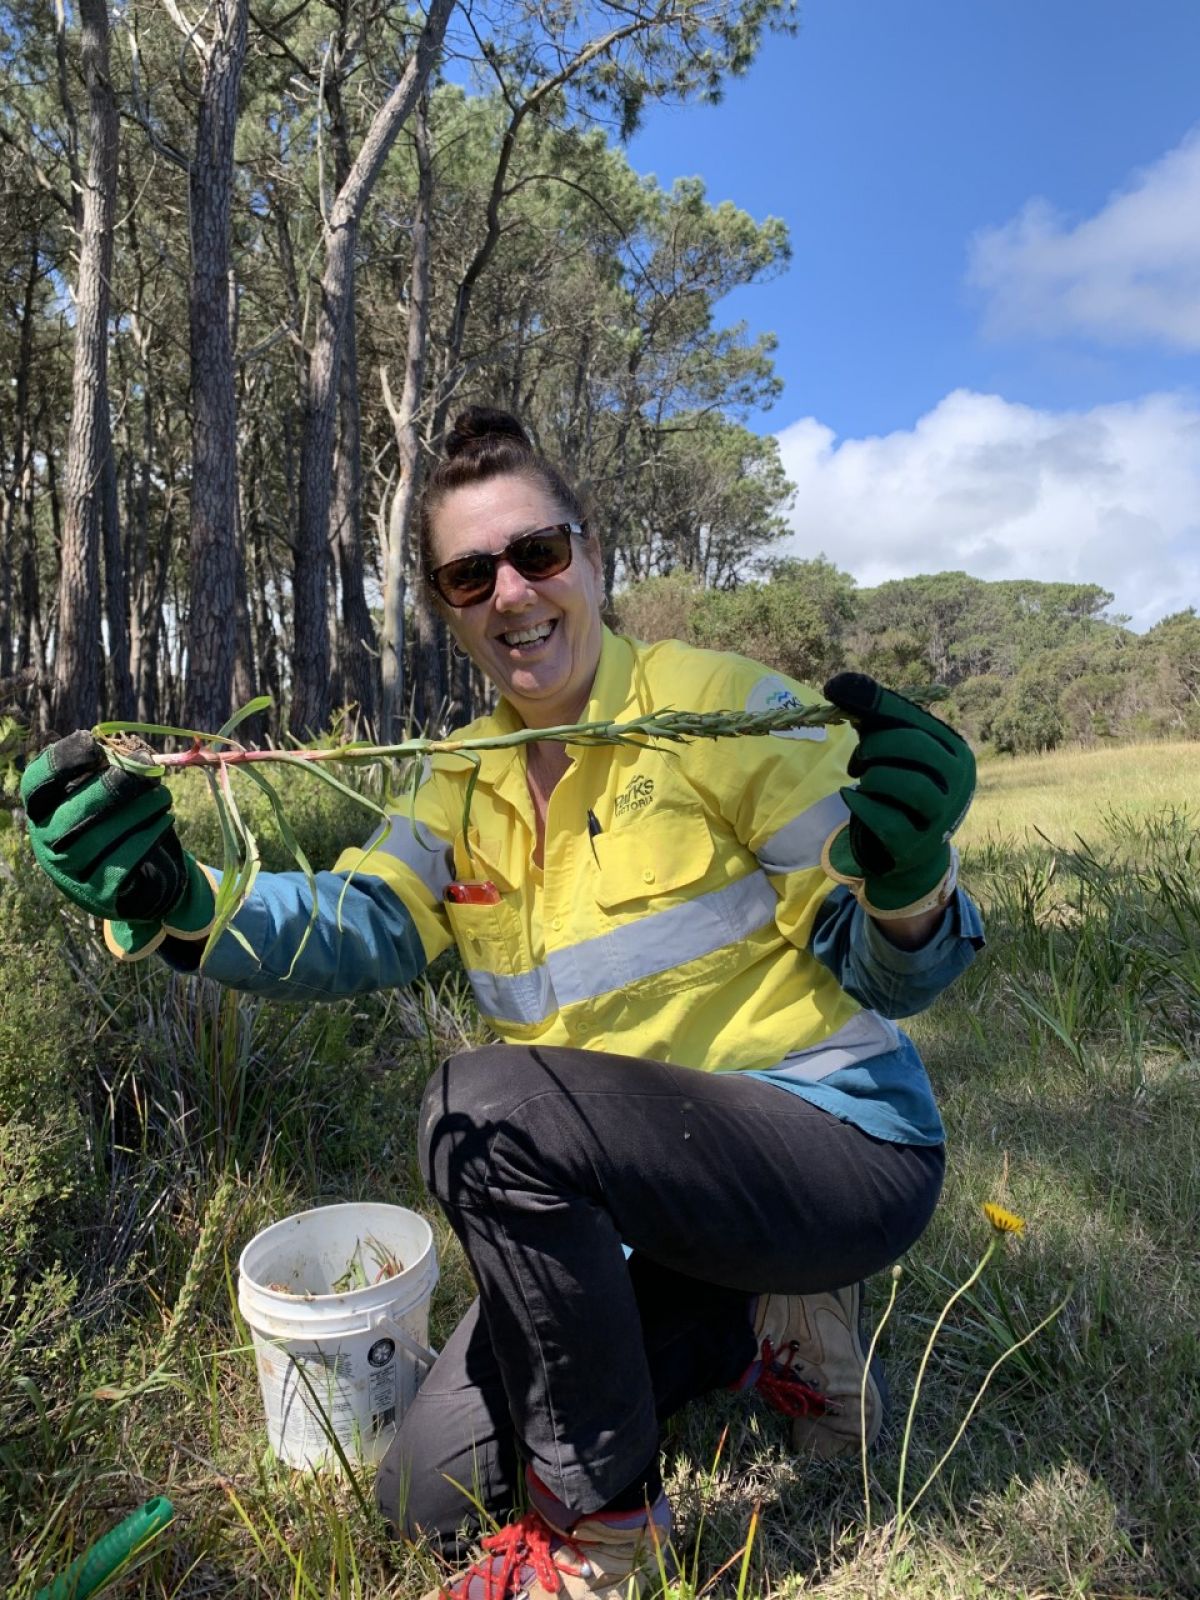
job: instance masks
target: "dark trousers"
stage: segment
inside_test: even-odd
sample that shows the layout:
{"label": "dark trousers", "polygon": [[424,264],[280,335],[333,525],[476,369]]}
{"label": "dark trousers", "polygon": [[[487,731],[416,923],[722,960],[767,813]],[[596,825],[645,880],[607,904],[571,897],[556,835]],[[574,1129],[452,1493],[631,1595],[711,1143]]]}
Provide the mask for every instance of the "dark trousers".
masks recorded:
{"label": "dark trousers", "polygon": [[399,1529],[448,1538],[472,1516],[471,1497],[498,1518],[514,1503],[522,1461],[579,1514],[600,1508],[656,1460],[660,1422],[690,1399],[736,1380],[756,1354],[750,1307],[758,1292],[805,1293],[841,1287],[887,1267],[919,1237],[934,1211],[944,1171],[943,1150],[879,1141],[773,1084],[738,1074],[713,1074],[597,1052],[495,1045],[452,1058],[433,1075],[424,1095],[419,1134],[422,1172],[469,1257],[479,1293],[405,1417],[378,1476],[379,1504]]}

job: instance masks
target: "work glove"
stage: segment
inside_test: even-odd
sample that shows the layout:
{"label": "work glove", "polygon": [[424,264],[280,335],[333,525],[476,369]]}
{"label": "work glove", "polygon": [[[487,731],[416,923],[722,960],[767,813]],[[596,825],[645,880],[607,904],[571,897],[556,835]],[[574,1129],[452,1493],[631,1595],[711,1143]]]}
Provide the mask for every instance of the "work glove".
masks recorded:
{"label": "work glove", "polygon": [[34,856],[61,892],[82,909],[104,919],[106,944],[119,960],[136,960],[150,953],[169,935],[193,941],[207,936],[215,911],[215,879],[181,846],[173,825],[170,793],[157,777],[147,778],[111,764],[99,742],[83,729],[49,746],[27,768],[19,785]]}
{"label": "work glove", "polygon": [[920,707],[863,674],[849,672],[837,674],[824,685],[825,698],[846,712],[860,734],[847,771],[859,783],[839,790],[852,816],[826,840],[821,863],[829,876],[851,888],[866,911],[882,920],[913,916],[947,903],[954,889],[958,859],[949,842],[969,809],[975,783],[975,761],[969,746],[953,729]]}

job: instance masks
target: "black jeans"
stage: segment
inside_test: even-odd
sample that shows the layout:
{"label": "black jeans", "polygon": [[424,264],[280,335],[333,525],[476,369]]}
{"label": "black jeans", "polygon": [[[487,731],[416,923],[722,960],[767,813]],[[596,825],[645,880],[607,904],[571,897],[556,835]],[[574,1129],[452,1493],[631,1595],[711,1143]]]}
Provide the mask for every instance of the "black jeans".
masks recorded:
{"label": "black jeans", "polygon": [[598,1052],[496,1045],[451,1058],[429,1080],[420,1117],[422,1172],[467,1253],[480,1294],[417,1395],[380,1470],[377,1490],[383,1511],[399,1528],[448,1538],[471,1516],[470,1494],[498,1518],[512,1507],[523,1460],[571,1508],[585,1514],[614,1497],[656,1458],[660,1422],[690,1399],[736,1380],[756,1354],[749,1308],[758,1292],[805,1293],[841,1287],[888,1266],[920,1236],[934,1211],[944,1172],[943,1149],[879,1141],[775,1085],[735,1073],[712,1074]]}

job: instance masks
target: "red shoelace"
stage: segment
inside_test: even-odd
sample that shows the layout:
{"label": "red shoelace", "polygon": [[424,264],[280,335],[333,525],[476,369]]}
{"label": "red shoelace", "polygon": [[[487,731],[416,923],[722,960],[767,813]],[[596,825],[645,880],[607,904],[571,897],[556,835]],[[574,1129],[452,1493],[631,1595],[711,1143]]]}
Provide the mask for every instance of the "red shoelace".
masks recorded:
{"label": "red shoelace", "polygon": [[792,1371],[797,1346],[790,1344],[777,1352],[770,1339],[764,1339],[761,1348],[762,1367],[755,1387],[773,1409],[791,1418],[818,1416],[831,1413],[837,1409],[833,1402],[812,1385]]}
{"label": "red shoelace", "polygon": [[[552,1546],[555,1540],[568,1548],[583,1561],[583,1555],[569,1541],[554,1533],[536,1512],[528,1511],[518,1520],[483,1538],[481,1544],[484,1554],[459,1580],[453,1589],[442,1589],[443,1600],[510,1600],[525,1587],[521,1578],[522,1570],[529,1566],[544,1589],[554,1594],[561,1586],[561,1577],[552,1557]],[[471,1589],[476,1580],[481,1580],[482,1588]]]}

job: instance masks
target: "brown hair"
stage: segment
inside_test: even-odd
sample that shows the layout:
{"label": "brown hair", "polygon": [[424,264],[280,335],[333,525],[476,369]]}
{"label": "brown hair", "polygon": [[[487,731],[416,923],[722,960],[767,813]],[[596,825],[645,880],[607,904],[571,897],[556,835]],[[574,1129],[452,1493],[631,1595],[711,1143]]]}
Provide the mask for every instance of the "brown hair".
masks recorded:
{"label": "brown hair", "polygon": [[443,458],[429,477],[422,495],[419,525],[419,549],[422,577],[429,600],[433,598],[426,576],[434,564],[432,525],[437,508],[451,492],[460,487],[511,474],[524,477],[541,485],[560,505],[568,520],[587,525],[587,517],[581,498],[556,467],[537,451],[519,421],[509,413],[484,406],[470,406],[458,414],[445,441]]}

